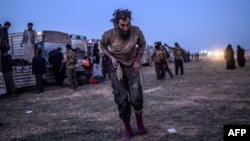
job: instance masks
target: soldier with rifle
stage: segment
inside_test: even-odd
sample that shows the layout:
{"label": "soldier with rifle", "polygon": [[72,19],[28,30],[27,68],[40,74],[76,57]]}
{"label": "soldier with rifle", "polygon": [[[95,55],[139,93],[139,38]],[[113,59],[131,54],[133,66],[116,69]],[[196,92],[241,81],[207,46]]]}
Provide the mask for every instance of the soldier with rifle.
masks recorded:
{"label": "soldier with rifle", "polygon": [[63,63],[65,64],[66,70],[66,74],[68,82],[70,88],[74,89],[76,92],[77,85],[76,74],[75,70],[75,66],[77,62],[76,54],[72,50],[71,46],[72,45],[68,44],[66,46],[66,52],[64,56],[64,58],[62,62]]}

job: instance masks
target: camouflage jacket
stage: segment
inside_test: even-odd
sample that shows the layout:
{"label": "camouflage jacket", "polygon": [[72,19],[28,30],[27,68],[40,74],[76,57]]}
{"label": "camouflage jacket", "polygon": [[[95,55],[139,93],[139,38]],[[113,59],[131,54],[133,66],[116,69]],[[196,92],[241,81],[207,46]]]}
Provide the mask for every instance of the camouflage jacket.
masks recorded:
{"label": "camouflage jacket", "polygon": [[74,51],[70,50],[68,50],[65,55],[64,58],[64,60],[66,68],[75,68],[75,66],[77,62],[76,53],[75,55]]}

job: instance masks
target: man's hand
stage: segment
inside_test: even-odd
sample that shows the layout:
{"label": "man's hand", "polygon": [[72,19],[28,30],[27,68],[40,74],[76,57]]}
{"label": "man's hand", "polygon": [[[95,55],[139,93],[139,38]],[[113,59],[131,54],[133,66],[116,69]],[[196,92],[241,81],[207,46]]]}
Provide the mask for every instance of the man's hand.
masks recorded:
{"label": "man's hand", "polygon": [[3,40],[6,48],[9,49],[10,49],[10,45],[8,44],[6,40]]}
{"label": "man's hand", "polygon": [[117,60],[113,57],[110,59],[112,60],[112,64],[114,68],[117,68],[118,66]]}
{"label": "man's hand", "polygon": [[136,61],[133,63],[133,69],[134,69],[136,73],[138,73],[140,68],[140,62]]}
{"label": "man's hand", "polygon": [[10,45],[8,44],[6,44],[6,48],[9,50],[10,49]]}

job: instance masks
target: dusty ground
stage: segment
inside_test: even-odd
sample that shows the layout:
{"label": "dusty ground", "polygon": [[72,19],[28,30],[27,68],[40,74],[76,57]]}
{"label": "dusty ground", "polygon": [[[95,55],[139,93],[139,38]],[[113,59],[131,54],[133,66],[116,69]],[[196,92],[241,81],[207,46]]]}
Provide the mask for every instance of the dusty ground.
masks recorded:
{"label": "dusty ground", "polygon": [[[250,61],[247,62],[246,67],[233,70],[226,70],[224,60],[208,60],[206,61],[185,63],[185,72],[184,76],[179,76],[163,81],[156,81],[154,67],[144,67],[143,70],[145,81],[143,84],[144,96],[144,121],[149,133],[141,136],[135,134],[130,141],[223,141],[223,125],[228,124],[250,124]],[[110,81],[101,84],[80,86],[76,92],[72,90],[55,86],[46,86],[46,92],[40,94],[36,94],[32,91],[25,91],[17,97],[2,97],[0,100],[0,122],[4,124],[0,129],[0,140],[3,141],[115,141],[119,140],[123,132],[123,125],[121,121],[118,117],[118,112],[111,92]],[[134,114],[132,117],[132,126],[134,133],[137,129]],[[177,133],[172,134],[167,131],[171,128],[177,129]],[[170,64],[172,71],[174,71],[174,65]]]}

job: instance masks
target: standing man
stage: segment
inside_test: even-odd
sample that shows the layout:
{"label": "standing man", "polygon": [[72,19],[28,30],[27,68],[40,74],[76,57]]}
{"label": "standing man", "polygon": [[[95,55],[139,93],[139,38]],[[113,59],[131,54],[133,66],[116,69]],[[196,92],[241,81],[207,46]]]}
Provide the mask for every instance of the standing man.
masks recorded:
{"label": "standing man", "polygon": [[13,78],[13,70],[12,66],[14,65],[12,59],[11,55],[10,54],[9,55],[7,50],[6,50],[1,54],[2,56],[1,55],[2,63],[1,61],[2,65],[2,70],[6,86],[7,94],[13,96],[15,96],[16,88]]}
{"label": "standing man", "polygon": [[11,23],[7,21],[4,23],[4,25],[1,30],[1,41],[0,50],[3,52],[5,52],[9,50],[10,48],[8,34],[8,30],[11,25]]}
{"label": "standing man", "polygon": [[53,73],[55,77],[56,83],[59,85],[63,87],[64,85],[63,83],[65,78],[66,78],[65,66],[62,64],[63,56],[62,49],[63,48],[59,47],[57,49],[50,52],[49,55],[49,61],[52,65]]}
{"label": "standing man", "polygon": [[75,66],[77,62],[76,56],[74,52],[74,50],[73,52],[70,44],[67,44],[66,47],[66,53],[62,62],[63,63],[65,64],[66,70],[66,74],[69,86],[71,88],[75,90],[76,90],[77,85],[76,74],[75,70]]}
{"label": "standing man", "polygon": [[31,29],[33,28],[33,23],[28,23],[28,29],[25,29],[23,33],[23,38],[21,44],[21,46],[22,48],[24,43],[24,52],[23,56],[24,60],[29,61],[27,62],[31,63],[33,56],[34,58],[35,50],[35,42],[36,34],[35,30]]}
{"label": "standing man", "polygon": [[[122,139],[128,139],[132,137],[132,131],[130,123],[131,113],[131,108],[130,104],[134,108],[137,121],[138,131],[139,134],[147,133],[142,120],[143,97],[142,88],[140,82],[139,74],[139,70],[141,65],[140,61],[144,51],[146,44],[143,34],[139,27],[131,25],[131,11],[122,9],[118,9],[113,12],[113,17],[111,21],[115,27],[107,31],[102,35],[101,44],[101,48],[104,54],[108,56],[112,60],[112,64],[110,65],[111,77],[113,92],[115,101],[118,106],[119,114],[120,119],[122,120],[125,126],[125,132],[122,137]],[[110,47],[110,52],[108,48],[108,47]]]}
{"label": "standing man", "polygon": [[39,93],[44,91],[43,76],[44,73],[45,75],[46,71],[46,61],[44,57],[42,55],[42,49],[41,51],[39,48],[38,53],[34,58],[33,56],[32,63],[32,71],[35,76],[36,80],[36,86],[37,84],[36,89],[37,87],[36,93]]}
{"label": "standing man", "polygon": [[157,80],[165,80],[165,70],[164,65],[167,59],[166,55],[165,50],[164,51],[161,47],[161,42],[156,42],[154,43],[155,49],[151,57],[152,58],[150,59],[154,61],[156,76],[157,76]]}
{"label": "standing man", "polygon": [[171,47],[166,44],[168,48],[173,50],[174,54],[175,70],[175,74],[178,75],[179,71],[179,67],[180,69],[181,75],[185,74],[184,73],[183,60],[183,56],[186,54],[184,49],[180,47],[180,46],[176,41],[175,46],[176,47]]}
{"label": "standing man", "polygon": [[101,62],[102,64],[101,60],[98,46],[98,42],[94,43],[93,49],[92,53],[93,51],[93,66],[92,71],[93,69],[93,73],[92,77],[97,77],[95,76],[101,77],[103,76],[102,71]]}

